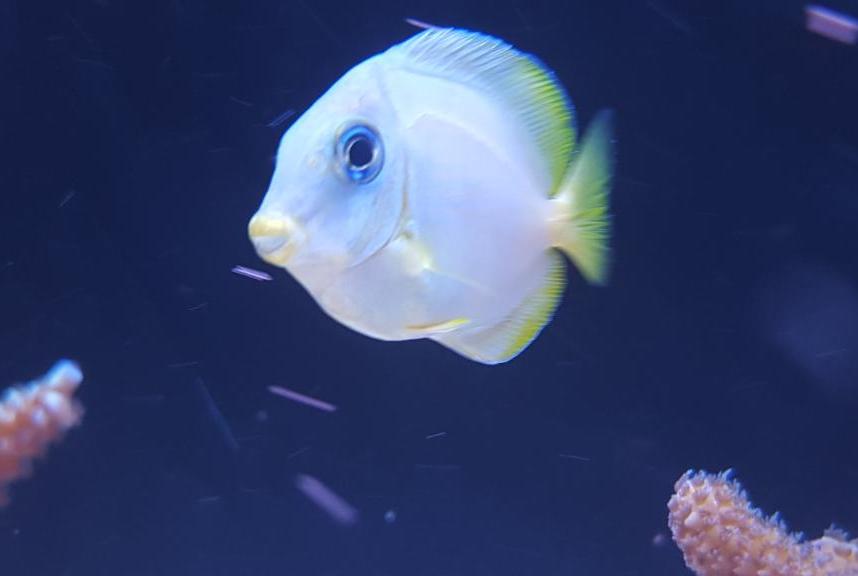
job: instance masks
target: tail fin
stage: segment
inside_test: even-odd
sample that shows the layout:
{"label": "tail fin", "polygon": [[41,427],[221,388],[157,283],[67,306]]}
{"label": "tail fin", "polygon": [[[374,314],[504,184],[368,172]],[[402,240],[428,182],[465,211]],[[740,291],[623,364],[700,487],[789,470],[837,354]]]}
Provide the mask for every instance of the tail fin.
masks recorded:
{"label": "tail fin", "polygon": [[601,111],[592,122],[578,154],[574,158],[566,176],[552,201],[555,210],[550,223],[553,244],[567,255],[589,282],[602,285],[607,283],[610,257],[609,243],[611,230],[611,219],[609,211],[609,194],[613,161],[612,144],[612,111]]}

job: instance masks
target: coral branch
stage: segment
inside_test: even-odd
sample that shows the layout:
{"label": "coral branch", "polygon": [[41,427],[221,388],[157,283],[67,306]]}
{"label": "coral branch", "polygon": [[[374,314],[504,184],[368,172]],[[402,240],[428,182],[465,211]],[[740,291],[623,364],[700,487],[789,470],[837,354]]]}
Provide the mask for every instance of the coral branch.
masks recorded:
{"label": "coral branch", "polygon": [[675,493],[669,500],[669,524],[675,541],[682,551],[687,565],[699,576],[858,576],[858,539],[847,542],[845,533],[832,529],[816,540],[801,543],[799,536],[788,533],[782,523],[774,517],[765,518],[759,510],[753,508],[737,481],[730,479],[730,471],[717,475],[688,471],[675,483]]}
{"label": "coral branch", "polygon": [[79,367],[73,362],[61,359],[42,379],[9,389],[0,399],[0,508],[8,502],[7,486],[13,482],[29,475],[32,460],[43,454],[52,442],[60,440],[66,431],[80,422],[83,412],[81,406],[74,400],[73,396],[83,377]]}

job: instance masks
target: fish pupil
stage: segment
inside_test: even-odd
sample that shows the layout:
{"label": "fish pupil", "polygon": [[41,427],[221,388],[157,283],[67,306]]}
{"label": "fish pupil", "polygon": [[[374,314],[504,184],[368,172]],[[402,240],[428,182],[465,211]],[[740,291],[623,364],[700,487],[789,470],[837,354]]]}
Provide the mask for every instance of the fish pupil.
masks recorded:
{"label": "fish pupil", "polygon": [[359,184],[366,184],[374,180],[381,170],[384,160],[384,151],[381,139],[377,131],[366,123],[355,123],[342,128],[337,141],[337,154],[343,174],[352,182]]}
{"label": "fish pupil", "polygon": [[373,145],[366,136],[357,136],[349,144],[347,151],[349,163],[355,168],[359,169],[365,167],[371,163],[373,159]]}

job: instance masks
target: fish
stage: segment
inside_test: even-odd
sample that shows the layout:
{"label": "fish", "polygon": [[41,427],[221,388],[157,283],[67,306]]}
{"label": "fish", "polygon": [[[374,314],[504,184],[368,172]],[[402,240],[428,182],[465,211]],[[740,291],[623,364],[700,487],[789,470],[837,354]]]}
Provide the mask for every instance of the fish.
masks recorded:
{"label": "fish", "polygon": [[285,269],[331,317],[356,332],[384,341],[430,339],[468,359],[490,365],[507,362],[527,348],[551,320],[565,294],[568,259],[588,284],[604,285],[609,275],[611,220],[609,202],[613,155],[613,111],[605,108],[596,114],[578,147],[574,106],[554,72],[538,59],[489,34],[457,28],[429,28],[353,66],[297,118],[281,138],[269,187],[247,226],[255,252],[267,263]]}

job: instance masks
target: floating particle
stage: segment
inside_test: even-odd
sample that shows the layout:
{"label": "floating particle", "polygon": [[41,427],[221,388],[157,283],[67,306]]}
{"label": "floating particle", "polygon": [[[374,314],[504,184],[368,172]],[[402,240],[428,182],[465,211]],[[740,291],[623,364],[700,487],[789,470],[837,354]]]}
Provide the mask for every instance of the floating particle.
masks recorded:
{"label": "floating particle", "polygon": [[195,384],[205,406],[209,416],[213,423],[221,434],[227,447],[233,452],[239,452],[239,445],[226,419],[214,400],[204,382],[201,378],[195,378]]}
{"label": "floating particle", "polygon": [[438,26],[432,25],[416,19],[410,18],[405,18],[405,22],[409,24],[418,28],[425,29],[433,29],[438,28]]}
{"label": "floating particle", "polygon": [[286,459],[289,460],[306,453],[312,448],[310,446],[306,446],[294,451],[287,455]]}
{"label": "floating particle", "polygon": [[809,5],[805,7],[806,28],[810,31],[835,41],[847,44],[855,44],[858,39],[858,20],[849,16],[818,5]]}
{"label": "floating particle", "polygon": [[274,128],[279,126],[285,122],[297,113],[294,109],[289,109],[279,115],[271,121],[266,125],[269,128]]}
{"label": "floating particle", "polygon": [[760,328],[768,339],[799,369],[826,394],[853,396],[858,390],[858,382],[855,377],[858,372],[858,314],[858,288],[848,276],[823,264],[809,261],[795,260],[766,281],[758,293]]}
{"label": "floating particle", "polygon": [[259,281],[270,281],[274,278],[268,274],[264,272],[242,266],[238,265],[232,268],[232,272],[236,274],[240,275]]}
{"label": "floating particle", "polygon": [[358,513],[356,509],[320,481],[312,476],[302,474],[297,476],[295,481],[296,487],[334,521],[341,525],[352,525],[358,521]]}
{"label": "floating particle", "polygon": [[391,524],[395,522],[397,517],[396,511],[392,509],[386,511],[384,515],[384,519],[386,523]]}
{"label": "floating particle", "polygon": [[234,96],[229,96],[229,100],[235,103],[245,107],[253,107],[253,103],[250,102],[242,99],[240,99]]}
{"label": "floating particle", "polygon": [[562,453],[557,455],[563,459],[577,460],[580,461],[589,462],[590,458],[583,456],[572,454],[566,453]]}
{"label": "floating particle", "polygon": [[186,361],[184,362],[178,362],[172,363],[167,365],[168,368],[173,369],[178,369],[191,367],[200,365],[200,361]]}
{"label": "floating particle", "polygon": [[413,466],[417,469],[432,470],[444,470],[449,471],[458,470],[462,468],[462,466],[457,464],[436,464],[418,463]]}
{"label": "floating particle", "polygon": [[73,189],[69,189],[59,203],[57,208],[62,208],[76,195],[76,191]]}
{"label": "floating particle", "polygon": [[428,440],[432,439],[439,438],[446,436],[448,434],[445,432],[440,432],[436,433],[430,434],[424,438]]}
{"label": "floating particle", "polygon": [[275,386],[269,386],[269,391],[275,394],[308,406],[327,412],[333,412],[337,410],[336,406],[327,402],[314,398],[305,395],[283,387]]}

